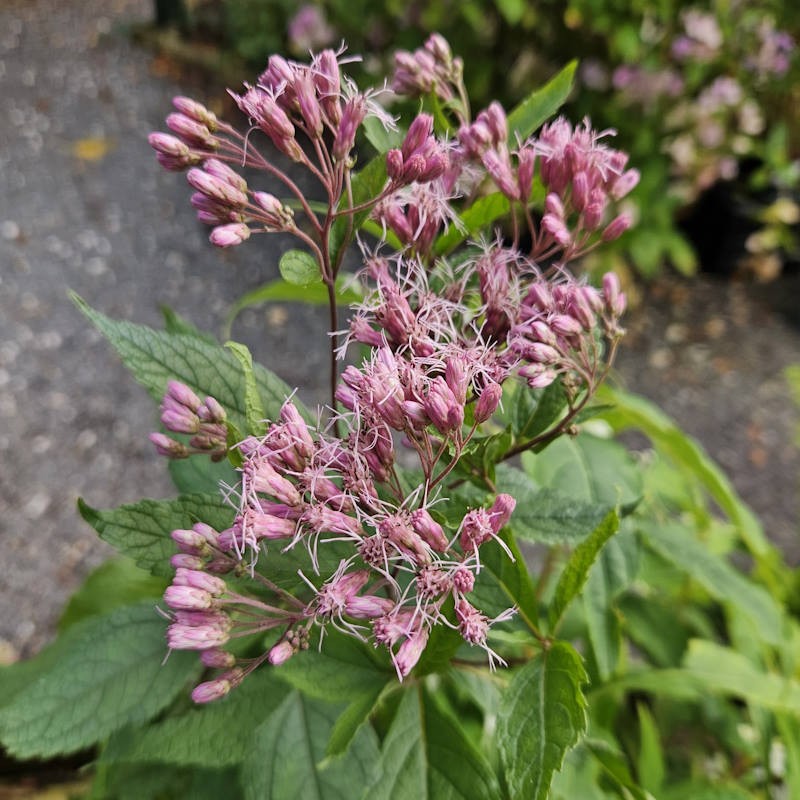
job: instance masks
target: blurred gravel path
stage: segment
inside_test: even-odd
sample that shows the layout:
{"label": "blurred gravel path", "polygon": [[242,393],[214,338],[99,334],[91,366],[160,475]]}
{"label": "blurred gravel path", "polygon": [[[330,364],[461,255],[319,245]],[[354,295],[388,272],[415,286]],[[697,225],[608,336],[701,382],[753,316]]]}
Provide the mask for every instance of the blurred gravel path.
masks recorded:
{"label": "blurred gravel path", "polygon": [[[0,657],[37,650],[51,634],[61,605],[89,569],[108,553],[74,512],[78,495],[98,508],[173,493],[164,469],[145,437],[157,422],[152,403],[66,298],[68,287],[108,315],[160,325],[159,305],[167,304],[203,328],[218,333],[227,307],[236,297],[277,274],[277,260],[289,242],[274,238],[268,259],[257,245],[222,254],[210,247],[188,204],[189,191],[182,178],[158,170],[146,141],[147,132],[162,127],[172,94],[186,91],[162,76],[158,60],[128,42],[122,26],[150,18],[151,0],[5,0],[0,7],[0,87],[4,112],[0,120],[0,384],[0,551],[4,577],[0,584]],[[736,285],[697,283],[688,288],[672,286],[652,298],[647,319],[631,320],[631,343],[620,357],[620,372],[631,387],[660,401],[733,473],[738,487],[765,519],[773,536],[796,554],[798,452],[790,445],[797,419],[780,374],[786,364],[800,360],[800,335],[751,293]],[[325,397],[326,354],[305,346],[326,325],[315,309],[273,306],[267,311],[244,313],[233,334],[312,403]]]}

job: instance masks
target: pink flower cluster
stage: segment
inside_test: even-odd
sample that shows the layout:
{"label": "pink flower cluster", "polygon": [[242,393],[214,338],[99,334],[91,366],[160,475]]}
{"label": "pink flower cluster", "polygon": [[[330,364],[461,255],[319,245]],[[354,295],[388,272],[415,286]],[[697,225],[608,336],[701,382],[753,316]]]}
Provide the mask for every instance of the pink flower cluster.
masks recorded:
{"label": "pink flower cluster", "polygon": [[[465,643],[485,649],[491,666],[503,661],[489,646],[491,624],[511,618],[513,608],[490,620],[474,598],[485,546],[492,541],[514,558],[502,534],[517,501],[497,488],[484,467],[465,467],[464,460],[501,406],[507,380],[540,390],[560,378],[566,399],[565,414],[534,439],[513,442],[500,461],[567,431],[607,372],[620,337],[625,300],[615,275],[607,275],[600,290],[572,278],[565,263],[620,234],[631,222],[623,213],[607,221],[609,209],[635,186],[639,173],[626,167],[627,156],[603,143],[604,134],[558,119],[533,138],[510,145],[505,111],[495,102],[471,123],[458,62],[442,38],[434,35],[418,52],[397,56],[396,90],[449,96],[461,125],[453,142],[437,135],[431,115],[417,114],[399,147],[386,153],[386,180],[371,198],[354,205],[350,181],[356,132],[373,104],[341,76],[336,54],[324,50],[306,67],[273,55],[259,81],[234,100],[278,151],[315,174],[328,193],[328,213],[313,209],[294,183],[248,141],[193,102],[180,97],[167,123],[173,133],[150,136],[162,165],[186,169],[199,219],[215,227],[210,238],[218,245],[238,244],[255,231],[288,230],[309,245],[331,297],[331,329],[336,329],[334,284],[341,259],[329,250],[334,221],[368,211],[403,245],[393,257],[364,249],[364,297],[343,333],[332,330],[332,358],[354,341],[369,348],[360,366],[347,366],[333,389],[328,423],[311,427],[290,400],[260,436],[250,436],[235,447],[241,475],[232,527],[219,532],[203,524],[174,532],[176,576],[163,598],[170,610],[169,647],[200,651],[204,665],[223,672],[195,689],[197,703],[223,696],[261,663],[282,664],[329,626],[388,651],[401,681],[416,666],[436,625],[457,629]],[[529,226],[531,252],[521,253],[519,229],[511,244],[482,240],[454,263],[435,255],[433,245],[444,226],[461,224],[453,201],[490,178]],[[187,387],[172,381],[162,403],[162,422],[169,431],[190,435],[189,445],[153,433],[158,452],[174,458],[204,451],[219,459],[228,453],[224,410],[211,397],[202,402]],[[237,162],[264,170],[292,192],[310,225],[295,225],[291,210],[273,195],[251,189],[230,164]],[[456,524],[436,506],[447,501],[455,477],[481,482],[490,494],[485,507],[467,508]],[[267,633],[273,643],[253,658],[236,658],[224,648],[232,638]],[[269,567],[282,558],[301,564],[302,587],[282,585]],[[536,174],[546,190],[544,214],[537,222],[529,203]],[[398,448],[405,448],[416,463],[414,471],[398,466]],[[221,576],[237,576],[236,589]]]}

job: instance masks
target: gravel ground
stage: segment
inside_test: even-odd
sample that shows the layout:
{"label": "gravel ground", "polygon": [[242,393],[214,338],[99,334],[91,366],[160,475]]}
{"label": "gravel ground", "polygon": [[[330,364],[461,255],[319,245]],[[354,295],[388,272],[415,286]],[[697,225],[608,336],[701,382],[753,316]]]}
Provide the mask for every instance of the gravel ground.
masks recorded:
{"label": "gravel ground", "polygon": [[[164,468],[145,437],[157,422],[152,403],[66,297],[69,288],[109,315],[158,326],[162,303],[208,330],[219,332],[228,306],[238,295],[277,275],[278,256],[290,243],[274,237],[265,260],[262,248],[246,246],[231,253],[214,252],[189,208],[186,182],[157,168],[145,139],[148,132],[162,126],[171,95],[188,90],[171,82],[162,62],[129,42],[124,27],[151,16],[151,0],[5,0],[0,9],[0,84],[5,112],[0,119],[0,172],[5,190],[0,196],[0,531],[5,579],[0,587],[0,659],[36,651],[51,635],[61,605],[79,581],[109,553],[74,513],[78,495],[98,508],[173,493]],[[644,314],[628,321],[632,333],[619,361],[620,374],[629,387],[661,402],[730,471],[739,490],[763,517],[772,536],[794,555],[800,458],[792,442],[798,422],[781,370],[800,358],[799,330],[774,311],[798,285],[789,281],[767,290],[700,281],[686,285],[666,284],[652,289]],[[243,314],[233,333],[312,403],[325,394],[325,353],[307,349],[308,336],[324,329],[325,321],[315,309],[276,306]]]}

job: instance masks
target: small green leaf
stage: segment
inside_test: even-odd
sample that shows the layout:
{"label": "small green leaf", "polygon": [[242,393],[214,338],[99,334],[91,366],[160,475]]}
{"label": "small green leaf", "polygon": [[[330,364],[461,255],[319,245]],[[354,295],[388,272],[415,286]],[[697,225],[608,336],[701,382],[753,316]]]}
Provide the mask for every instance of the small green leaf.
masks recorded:
{"label": "small green leaf", "polygon": [[119,607],[132,604],[146,598],[160,598],[168,584],[166,580],[149,574],[136,566],[133,561],[127,558],[115,558],[106,562],[92,572],[77,591],[70,599],[60,618],[58,625],[61,633],[85,618],[107,613]]}
{"label": "small green leaf", "polygon": [[637,770],[639,781],[642,787],[653,794],[658,795],[666,775],[665,758],[658,728],[655,720],[648,707],[643,703],[638,703],[637,708],[640,734],[639,739],[639,752],[637,762]]}
{"label": "small green leaf", "polygon": [[470,237],[475,236],[485,229],[492,223],[508,214],[510,207],[510,202],[500,191],[481,197],[459,215],[459,222],[450,224],[446,230],[438,237],[434,249],[435,255],[444,255],[452,252],[454,248]]}
{"label": "small green leaf", "polygon": [[362,727],[345,754],[336,758],[325,758],[325,747],[337,713],[336,707],[311,700],[293,690],[256,731],[241,773],[247,800],[352,800],[371,779],[378,757],[377,737],[369,726]]}
{"label": "small green leaf", "polygon": [[90,618],[72,628],[69,648],[49,671],[24,689],[0,713],[0,739],[11,754],[19,758],[46,757],[85,749],[127,725],[143,723],[164,709],[184,687],[191,675],[197,672],[196,654],[174,651],[166,662],[165,622],[156,612],[151,600],[138,605],[120,608],[106,616]]}
{"label": "small green leaf", "polygon": [[512,422],[512,429],[517,441],[522,442],[532,439],[550,428],[562,417],[567,406],[567,399],[561,381],[556,381],[544,389],[532,390],[523,385],[518,387]]}
{"label": "small green leaf", "polygon": [[239,362],[243,370],[245,383],[245,412],[249,433],[259,435],[264,433],[265,416],[254,374],[252,355],[245,345],[231,341],[227,341],[224,346],[231,351]]}
{"label": "small green leaf", "polygon": [[296,286],[303,287],[320,282],[320,266],[315,258],[309,252],[298,250],[289,250],[282,255],[279,264],[279,271],[285,281]]}
{"label": "small green leaf", "polygon": [[566,101],[570,93],[578,61],[572,61],[543,87],[535,91],[512,111],[508,117],[509,140],[513,143],[518,139],[523,140],[527,138],[552,116]]}
{"label": "small green leaf", "polygon": [[368,116],[363,123],[363,127],[366,137],[369,142],[375,149],[379,155],[385,154],[388,150],[393,149],[400,148],[405,136],[405,131],[399,128],[393,130],[387,129],[377,117],[373,116]]}
{"label": "small green leaf", "polygon": [[575,548],[562,572],[556,587],[554,596],[548,612],[549,629],[554,630],[570,603],[582,590],[591,568],[604,545],[619,529],[619,520],[615,511],[611,511],[590,535]]}
{"label": "small green leaf", "polygon": [[622,640],[619,616],[613,605],[612,597],[606,578],[603,557],[605,550],[595,567],[590,573],[582,598],[582,603],[588,637],[597,671],[601,680],[606,681],[616,671],[620,656]]}
{"label": "small green leaf", "polygon": [[744,576],[722,558],[714,554],[685,527],[677,523],[644,524],[642,528],[647,544],[662,557],[688,574],[716,599],[728,604],[750,620],[761,639],[773,645],[781,645],[784,640],[784,616],[781,608],[767,591]]}
{"label": "small green leaf", "polygon": [[499,800],[501,793],[495,774],[483,755],[469,740],[457,720],[441,708],[436,699],[419,686],[407,688],[381,748],[378,777],[365,796],[373,800],[467,800]]}
{"label": "small green leaf", "polygon": [[[226,331],[229,333],[236,318],[243,310],[269,302],[300,302],[308,305],[327,306],[329,301],[327,287],[318,277],[317,281],[301,287],[282,279],[273,280],[241,296],[231,308],[226,319]],[[363,296],[347,281],[347,276],[341,275],[336,279],[336,293],[338,304],[347,306],[360,302]]]}
{"label": "small green leaf", "polygon": [[559,770],[567,752],[579,742],[587,727],[586,700],[580,687],[589,680],[580,657],[570,645],[564,642],[556,642],[515,673],[503,697],[498,723],[498,737],[511,797],[546,800],[554,773]]}
{"label": "small green leaf", "polygon": [[192,323],[182,317],[169,307],[163,304],[160,308],[164,320],[165,332],[173,334],[190,335],[200,339],[213,346],[218,346],[219,343],[213,335],[200,330]]}
{"label": "small green leaf", "polygon": [[82,518],[95,529],[102,539],[110,544],[120,552],[132,558],[139,567],[154,574],[170,577],[173,572],[168,560],[177,551],[170,535],[173,530],[190,528],[195,522],[202,521],[221,531],[232,524],[234,511],[225,505],[220,495],[189,495],[172,500],[155,501],[149,499],[107,510],[95,510],[79,498],[78,508]]}

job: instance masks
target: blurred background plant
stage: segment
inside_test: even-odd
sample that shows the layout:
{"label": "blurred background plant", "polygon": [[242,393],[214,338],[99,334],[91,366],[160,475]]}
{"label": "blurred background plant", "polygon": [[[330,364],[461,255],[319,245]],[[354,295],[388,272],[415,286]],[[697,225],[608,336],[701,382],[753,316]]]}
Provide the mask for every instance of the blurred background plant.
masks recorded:
{"label": "blurred background plant", "polygon": [[680,0],[619,3],[612,0],[442,0],[427,3],[396,0],[318,0],[302,4],[288,0],[155,0],[157,23],[179,29],[182,39],[215,44],[225,55],[228,72],[262,67],[266,54],[285,50],[301,58],[311,49],[348,41],[351,52],[366,54],[353,74],[373,81],[391,73],[390,53],[399,48],[416,49],[431,29],[441,31],[458,52],[470,54],[464,77],[477,108],[497,97],[508,108],[574,58],[580,61],[578,88],[566,113],[573,119],[589,115],[596,128],[618,128],[620,141],[644,177],[628,202],[639,223],[634,230],[588,266],[654,277],[667,264],[687,275],[701,267],[714,272],[749,274],[762,281],[776,277],[786,263],[797,262],[800,215],[800,120],[795,110],[800,100],[800,59],[796,56],[800,17],[786,0],[714,0],[690,3]]}

